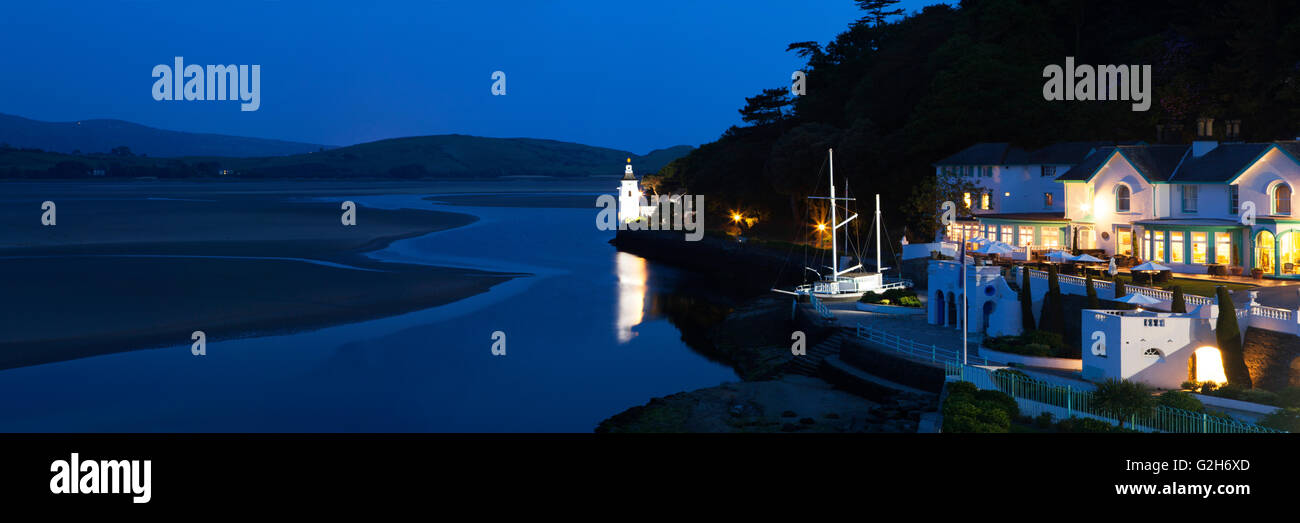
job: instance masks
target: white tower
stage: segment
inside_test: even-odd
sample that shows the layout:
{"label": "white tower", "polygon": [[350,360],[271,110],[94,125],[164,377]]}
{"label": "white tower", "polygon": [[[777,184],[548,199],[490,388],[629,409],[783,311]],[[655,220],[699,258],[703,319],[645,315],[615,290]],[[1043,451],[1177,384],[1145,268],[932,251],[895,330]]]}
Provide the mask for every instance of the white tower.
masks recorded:
{"label": "white tower", "polygon": [[621,181],[619,200],[619,220],[624,222],[633,221],[641,217],[641,194],[638,182],[634,174],[630,159],[628,158],[628,163],[625,167],[625,174]]}

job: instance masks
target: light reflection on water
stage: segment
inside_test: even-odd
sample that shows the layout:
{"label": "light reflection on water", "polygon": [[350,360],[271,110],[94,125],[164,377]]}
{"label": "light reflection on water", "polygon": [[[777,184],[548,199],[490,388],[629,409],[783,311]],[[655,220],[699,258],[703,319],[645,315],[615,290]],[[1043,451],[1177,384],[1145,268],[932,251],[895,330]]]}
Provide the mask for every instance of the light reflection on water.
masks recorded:
{"label": "light reflection on water", "polygon": [[646,260],[638,256],[618,251],[615,256],[615,266],[618,279],[617,290],[618,294],[617,327],[617,338],[620,344],[626,344],[637,334],[631,330],[642,322],[645,311],[646,285],[647,275]]}
{"label": "light reflection on water", "polygon": [[[436,432],[591,431],[600,420],[655,397],[736,380],[734,370],[711,354],[702,335],[723,310],[704,299],[678,293],[682,287],[701,287],[689,274],[613,250],[608,234],[594,228],[593,210],[436,206],[439,210],[477,214],[481,219],[471,225],[397,242],[374,256],[379,259],[533,274],[492,287],[491,291],[451,304],[392,317],[279,336],[227,340],[209,330],[208,356],[192,357],[189,344],[0,371],[0,431],[431,431]],[[362,206],[430,208],[417,197],[362,197],[353,198]],[[491,356],[492,331],[508,334],[507,356]]]}

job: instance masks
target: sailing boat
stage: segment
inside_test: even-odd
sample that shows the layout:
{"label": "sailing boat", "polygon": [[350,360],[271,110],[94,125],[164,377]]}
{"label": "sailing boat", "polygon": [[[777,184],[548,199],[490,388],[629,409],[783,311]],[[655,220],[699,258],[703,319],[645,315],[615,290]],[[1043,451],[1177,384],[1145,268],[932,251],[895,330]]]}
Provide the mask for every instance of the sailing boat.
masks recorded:
{"label": "sailing boat", "polygon": [[[776,292],[801,296],[813,296],[821,300],[830,301],[858,300],[867,292],[882,293],[889,289],[910,287],[910,282],[905,280],[885,281],[881,259],[881,229],[882,225],[879,194],[875,194],[875,219],[876,259],[875,272],[860,271],[864,266],[860,263],[844,269],[840,269],[839,238],[839,230],[857,218],[858,214],[854,213],[842,222],[838,221],[837,202],[843,201],[848,202],[856,199],[837,197],[834,176],[833,150],[828,150],[829,172],[829,197],[814,196],[809,199],[829,199],[831,240],[831,259],[830,274],[825,274],[810,267],[804,268],[818,275],[819,281],[796,286],[793,291],[771,289]],[[825,225],[819,225],[819,230],[825,229]]]}

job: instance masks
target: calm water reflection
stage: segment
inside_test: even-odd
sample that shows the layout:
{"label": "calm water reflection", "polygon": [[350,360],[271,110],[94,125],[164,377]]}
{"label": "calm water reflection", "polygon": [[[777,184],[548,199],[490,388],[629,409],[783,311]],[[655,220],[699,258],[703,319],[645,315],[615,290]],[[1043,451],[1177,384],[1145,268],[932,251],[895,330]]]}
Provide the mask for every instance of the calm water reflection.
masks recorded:
{"label": "calm water reflection", "polygon": [[[595,229],[594,210],[432,206],[443,210],[469,212],[483,218],[470,226],[397,242],[375,256],[380,259],[535,274],[500,285],[484,294],[445,306],[393,317],[289,335],[210,342],[205,358],[191,356],[188,345],[124,353],[0,372],[0,431],[591,431],[600,420],[655,397],[737,379],[729,366],[713,357],[704,334],[729,309],[709,294],[707,281],[612,249],[609,234]],[[351,197],[367,206],[429,208],[431,204],[411,196]],[[507,356],[491,356],[491,333],[500,329],[508,335]]]}

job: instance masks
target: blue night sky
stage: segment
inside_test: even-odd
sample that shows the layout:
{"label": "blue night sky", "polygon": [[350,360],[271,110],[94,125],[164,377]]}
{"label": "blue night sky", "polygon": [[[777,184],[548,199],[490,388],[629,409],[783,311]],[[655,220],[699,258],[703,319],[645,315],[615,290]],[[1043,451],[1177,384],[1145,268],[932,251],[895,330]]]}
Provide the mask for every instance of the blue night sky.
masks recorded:
{"label": "blue night sky", "polygon": [[[851,0],[791,0],[614,2],[572,1],[356,2],[26,2],[9,4],[0,27],[0,68],[7,76],[0,84],[0,112],[51,122],[110,117],[167,129],[274,138],[342,146],[400,136],[457,133],[485,136],[550,138],[639,152],[680,144],[696,145],[716,139],[728,126],[740,123],[737,112],[744,100],[764,88],[784,86],[803,60],[783,50],[789,42],[814,40],[824,44],[862,14]],[[261,109],[242,113],[234,101],[159,102],[151,98],[151,69],[180,55],[190,64],[261,64]],[[508,96],[491,96],[492,71],[506,71]],[[901,5],[910,12],[935,1],[907,0]]]}

